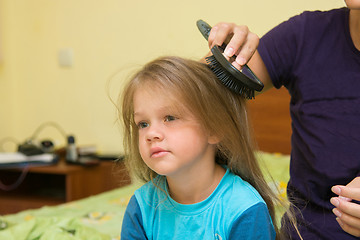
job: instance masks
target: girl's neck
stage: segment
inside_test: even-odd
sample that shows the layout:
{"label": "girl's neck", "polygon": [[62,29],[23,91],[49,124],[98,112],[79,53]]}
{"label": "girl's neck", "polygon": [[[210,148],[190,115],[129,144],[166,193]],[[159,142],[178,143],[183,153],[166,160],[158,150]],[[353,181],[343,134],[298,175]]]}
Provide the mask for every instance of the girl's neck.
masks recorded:
{"label": "girl's neck", "polygon": [[351,37],[354,44],[356,48],[360,51],[360,10],[356,9],[351,9],[350,12],[349,21],[349,25]]}
{"label": "girl's neck", "polygon": [[213,168],[207,169],[203,169],[192,176],[186,178],[178,179],[167,177],[168,187],[170,196],[177,202],[183,204],[192,204],[200,202],[204,200],[209,197],[216,188],[220,182],[225,173],[226,172],[224,168],[217,164],[215,164]]}

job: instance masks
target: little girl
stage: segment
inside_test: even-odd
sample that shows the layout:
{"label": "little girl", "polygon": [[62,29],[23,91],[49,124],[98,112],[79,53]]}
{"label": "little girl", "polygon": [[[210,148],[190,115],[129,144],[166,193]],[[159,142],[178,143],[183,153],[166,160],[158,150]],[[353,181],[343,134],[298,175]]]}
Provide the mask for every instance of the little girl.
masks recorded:
{"label": "little girl", "polygon": [[245,99],[229,91],[203,63],[176,57],[163,57],[148,63],[134,76],[125,88],[121,104],[124,126],[124,146],[127,166],[132,173],[147,183],[137,190],[128,204],[123,221],[120,239],[152,239],[156,240],[165,239],[252,239],[279,239],[274,213],[273,194],[266,183],[255,158],[247,118]]}

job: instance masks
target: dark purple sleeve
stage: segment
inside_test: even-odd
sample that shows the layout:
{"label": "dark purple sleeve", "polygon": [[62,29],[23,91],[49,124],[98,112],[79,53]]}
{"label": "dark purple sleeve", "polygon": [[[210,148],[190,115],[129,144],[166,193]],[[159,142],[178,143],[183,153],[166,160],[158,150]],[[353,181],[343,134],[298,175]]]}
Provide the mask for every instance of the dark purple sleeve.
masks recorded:
{"label": "dark purple sleeve", "polygon": [[292,70],[296,63],[298,54],[305,54],[298,49],[301,49],[302,39],[304,29],[303,25],[305,20],[301,15],[289,19],[289,20],[282,23],[277,26],[264,35],[260,40],[258,51],[267,69],[275,87],[279,88],[283,85],[287,87],[289,80],[294,78]]}

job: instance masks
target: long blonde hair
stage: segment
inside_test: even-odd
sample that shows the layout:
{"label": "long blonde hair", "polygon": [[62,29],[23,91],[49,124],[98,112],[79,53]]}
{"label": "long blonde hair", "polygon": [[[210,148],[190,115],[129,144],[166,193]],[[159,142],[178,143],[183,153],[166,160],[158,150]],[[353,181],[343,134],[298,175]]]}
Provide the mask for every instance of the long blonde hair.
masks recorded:
{"label": "long blonde hair", "polygon": [[192,112],[206,130],[221,139],[217,146],[217,154],[216,161],[227,166],[229,170],[251,184],[259,193],[266,203],[277,233],[277,239],[280,239],[280,234],[275,217],[274,202],[278,199],[266,182],[254,153],[254,143],[248,121],[246,105],[246,99],[232,92],[222,85],[209,68],[204,64],[196,61],[175,57],[162,57],[148,63],[130,79],[120,99],[121,114],[124,126],[124,139],[125,163],[130,172],[142,180],[148,181],[156,177],[157,173],[151,170],[142,160],[139,152],[137,127],[134,121],[133,96],[137,88],[145,86],[153,86],[162,90],[162,93],[180,102]]}

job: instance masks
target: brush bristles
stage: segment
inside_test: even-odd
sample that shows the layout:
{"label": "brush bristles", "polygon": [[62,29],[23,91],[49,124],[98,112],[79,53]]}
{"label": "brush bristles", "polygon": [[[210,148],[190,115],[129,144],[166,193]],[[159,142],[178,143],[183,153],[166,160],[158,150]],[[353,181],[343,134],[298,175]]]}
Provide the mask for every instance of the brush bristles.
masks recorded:
{"label": "brush bristles", "polygon": [[206,58],[206,61],[209,67],[221,82],[228,88],[237,94],[241,95],[245,98],[250,99],[254,98],[254,90],[252,90],[247,87],[237,79],[230,74],[227,70],[223,68],[213,55]]}

